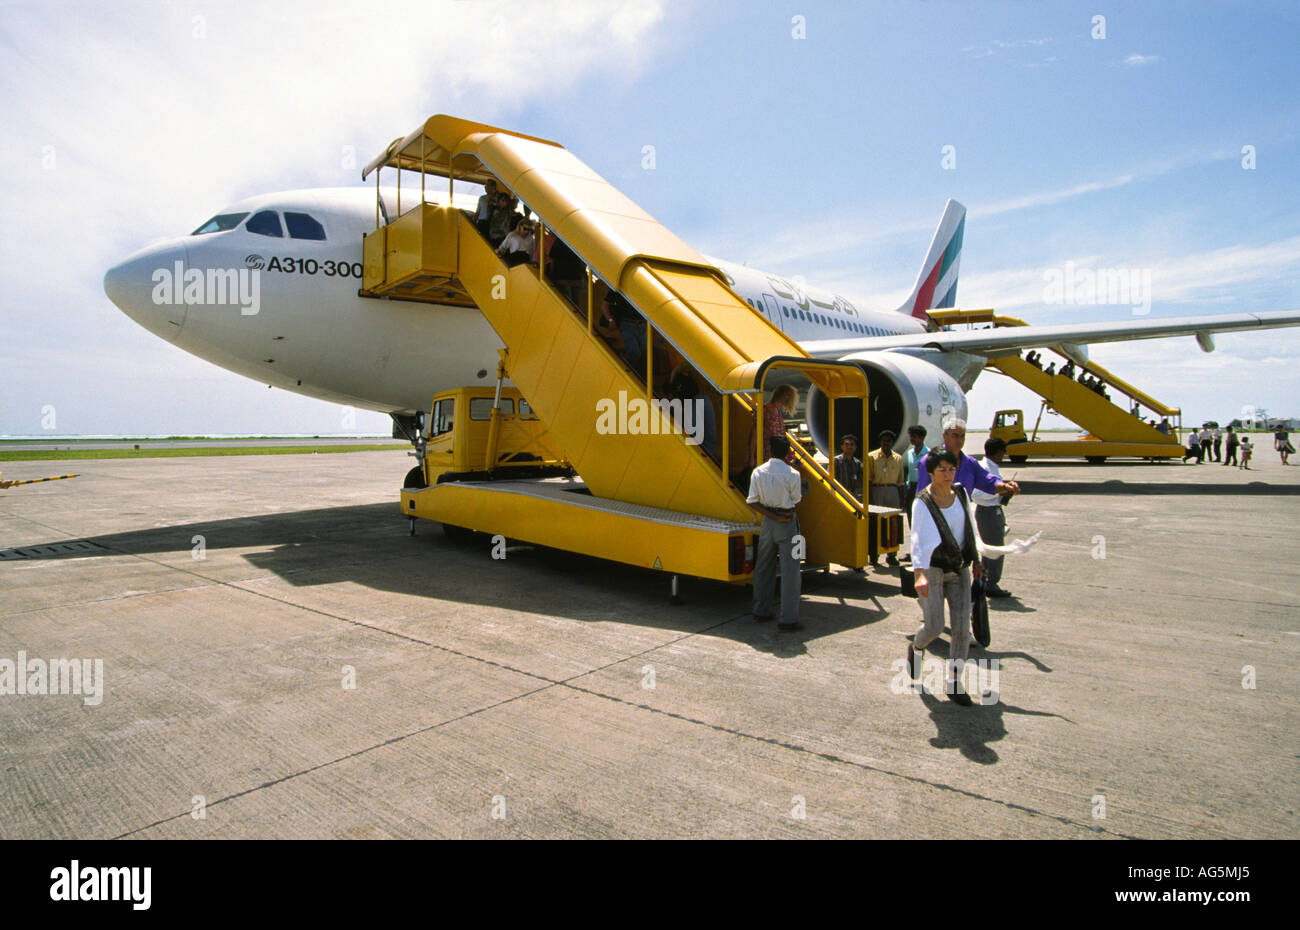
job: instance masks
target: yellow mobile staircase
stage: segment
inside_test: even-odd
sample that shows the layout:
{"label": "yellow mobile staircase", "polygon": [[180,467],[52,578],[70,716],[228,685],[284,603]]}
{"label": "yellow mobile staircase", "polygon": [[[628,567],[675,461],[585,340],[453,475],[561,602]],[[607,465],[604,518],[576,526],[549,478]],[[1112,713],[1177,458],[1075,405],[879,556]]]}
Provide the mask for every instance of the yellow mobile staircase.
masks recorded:
{"label": "yellow mobile staircase", "polygon": [[[1022,447],[1011,445],[1007,455],[1017,458],[1031,452],[1035,455],[1086,456],[1098,459],[1108,456],[1157,457],[1179,457],[1183,451],[1178,440],[1181,412],[1179,408],[1169,407],[1092,361],[1079,369],[1098,377],[1105,386],[1127,396],[1136,408],[1144,407],[1170,421],[1170,432],[1166,433],[1069,376],[1056,373],[1050,374],[1016,354],[989,359],[986,365],[1022,384],[1043,398],[1044,408],[1054,410],[1090,433],[1089,438],[1082,441],[1036,441],[1037,427],[1032,441]],[[993,310],[930,310],[930,317],[942,325],[991,322],[996,326],[1023,326],[1028,324],[1018,318],[993,314]]]}
{"label": "yellow mobile staircase", "polygon": [[[465,213],[423,201],[365,238],[363,295],[478,306],[506,347],[506,370],[594,497],[752,526],[756,518],[732,480],[761,441],[753,412],[761,409],[765,379],[775,371],[798,372],[833,398],[866,398],[866,378],[855,364],[814,360],[728,288],[722,273],[559,144],[447,116],[433,116],[412,134],[391,144],[363,173],[394,167],[420,172],[422,192],[426,174],[479,183],[493,178],[511,192],[587,266],[585,306],[572,304],[541,270],[546,263],[506,266]],[[898,547],[902,526],[895,512],[859,504],[791,437],[809,488],[798,510],[809,562],[862,566],[874,553]],[[717,419],[721,466],[672,427],[657,409],[650,409],[650,431],[636,434],[600,429],[599,407],[638,398],[653,401],[655,334],[691,365],[722,402]],[[647,371],[635,373],[596,330],[596,280],[623,294],[647,321]]]}

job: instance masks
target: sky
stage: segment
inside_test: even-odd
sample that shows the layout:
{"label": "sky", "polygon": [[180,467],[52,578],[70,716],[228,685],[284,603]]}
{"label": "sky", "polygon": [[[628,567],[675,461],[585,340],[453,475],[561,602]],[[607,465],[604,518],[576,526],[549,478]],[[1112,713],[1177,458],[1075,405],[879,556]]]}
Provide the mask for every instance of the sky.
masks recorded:
{"label": "sky", "polygon": [[[958,301],[1042,323],[1300,308],[1300,7],[1292,2],[804,2],[489,2],[170,2],[135,0],[112,4],[56,1],[0,4],[3,228],[0,435],[387,433],[388,418],[274,390],[193,357],[150,334],[114,308],[101,288],[105,269],[152,240],[189,231],[234,199],[281,190],[360,184],[360,166],[433,113],[448,113],[559,141],[699,251],[841,292],[863,308],[892,309],[909,291],[948,197],[968,206]],[[1217,351],[1204,354],[1192,338],[1094,346],[1091,357],[1195,421],[1235,418],[1247,404],[1300,417],[1300,329],[1216,336]],[[1048,283],[1078,270],[1122,271],[1150,281],[1150,308],[1055,299]],[[1006,406],[1038,412],[1035,395],[991,372],[970,393],[972,429]]]}

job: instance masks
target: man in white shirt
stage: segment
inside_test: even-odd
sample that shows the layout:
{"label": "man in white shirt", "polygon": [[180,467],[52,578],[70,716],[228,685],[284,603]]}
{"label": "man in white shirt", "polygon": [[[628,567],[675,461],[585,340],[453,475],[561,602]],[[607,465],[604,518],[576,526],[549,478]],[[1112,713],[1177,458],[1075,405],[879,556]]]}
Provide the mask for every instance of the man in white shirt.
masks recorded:
{"label": "man in white shirt", "polygon": [[772,604],[776,580],[775,569],[779,557],[782,589],[780,631],[792,631],[802,629],[798,619],[801,580],[799,560],[794,557],[793,549],[799,532],[795,508],[802,496],[802,482],[799,472],[784,462],[790,450],[788,440],[782,436],[774,436],[769,440],[772,459],[754,469],[751,475],[747,502],[752,509],[763,516],[758,542],[753,579],[753,619],[760,622],[772,619]]}

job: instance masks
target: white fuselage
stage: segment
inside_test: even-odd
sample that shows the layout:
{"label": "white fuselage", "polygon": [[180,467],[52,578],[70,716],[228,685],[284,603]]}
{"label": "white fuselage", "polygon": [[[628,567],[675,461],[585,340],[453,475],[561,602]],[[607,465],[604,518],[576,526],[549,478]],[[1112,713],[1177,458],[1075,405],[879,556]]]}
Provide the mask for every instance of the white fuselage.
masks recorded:
{"label": "white fuselage", "polygon": [[[279,236],[248,232],[243,221],[228,230],[186,236],[153,244],[108,271],[104,288],[115,304],[142,326],[190,353],[263,383],[324,400],[388,413],[410,413],[427,409],[432,396],[442,390],[494,380],[500,340],[482,315],[473,308],[360,297],[362,236],[376,228],[376,194],[372,188],[346,188],[288,192],[247,199],[226,209],[222,215],[308,215],[323,227],[325,240]],[[842,297],[756,270],[712,259],[728,277],[735,292],[797,342],[834,338],[868,338],[924,332],[921,321],[901,313],[861,311]],[[386,210],[396,217],[395,197],[385,191]],[[237,288],[234,271],[242,270],[243,294]],[[405,196],[401,207],[409,209],[418,197]],[[475,203],[457,198],[456,205],[472,209]],[[229,288],[220,288],[222,271],[229,277]]]}

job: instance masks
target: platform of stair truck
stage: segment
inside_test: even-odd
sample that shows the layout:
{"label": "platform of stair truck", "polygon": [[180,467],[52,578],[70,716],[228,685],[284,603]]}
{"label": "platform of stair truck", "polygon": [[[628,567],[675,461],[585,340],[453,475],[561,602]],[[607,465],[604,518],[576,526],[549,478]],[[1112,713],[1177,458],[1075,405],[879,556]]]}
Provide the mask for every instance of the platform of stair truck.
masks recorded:
{"label": "platform of stair truck", "polygon": [[404,488],[401,493],[403,515],[508,539],[671,573],[737,583],[750,582],[758,526],[597,497],[578,479],[553,478],[545,479],[490,481],[447,481],[425,489]]}

